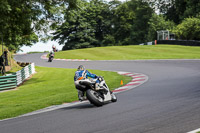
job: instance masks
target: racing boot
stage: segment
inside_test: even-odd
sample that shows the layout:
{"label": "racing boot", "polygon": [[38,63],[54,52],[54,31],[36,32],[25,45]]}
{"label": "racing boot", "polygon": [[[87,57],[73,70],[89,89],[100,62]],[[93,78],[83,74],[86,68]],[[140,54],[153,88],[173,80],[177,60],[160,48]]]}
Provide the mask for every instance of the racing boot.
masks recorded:
{"label": "racing boot", "polygon": [[83,100],[87,100],[88,99],[84,96],[84,92],[79,90],[78,91],[78,97],[80,102],[85,101]]}

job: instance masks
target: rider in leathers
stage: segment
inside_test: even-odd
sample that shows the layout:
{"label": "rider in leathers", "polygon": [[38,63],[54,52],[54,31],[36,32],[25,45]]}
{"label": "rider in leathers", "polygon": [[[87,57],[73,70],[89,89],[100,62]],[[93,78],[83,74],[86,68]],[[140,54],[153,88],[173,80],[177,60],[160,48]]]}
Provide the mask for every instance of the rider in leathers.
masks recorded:
{"label": "rider in leathers", "polygon": [[97,78],[99,77],[97,76],[96,75],[91,73],[87,70],[85,70],[84,66],[80,65],[75,73],[74,80],[75,86],[78,91],[78,97],[80,101],[82,101],[86,99],[85,97],[84,99],[84,93],[86,93],[82,90],[86,87],[84,86],[79,84],[79,82],[85,80],[85,81],[89,80],[88,77],[96,79]]}

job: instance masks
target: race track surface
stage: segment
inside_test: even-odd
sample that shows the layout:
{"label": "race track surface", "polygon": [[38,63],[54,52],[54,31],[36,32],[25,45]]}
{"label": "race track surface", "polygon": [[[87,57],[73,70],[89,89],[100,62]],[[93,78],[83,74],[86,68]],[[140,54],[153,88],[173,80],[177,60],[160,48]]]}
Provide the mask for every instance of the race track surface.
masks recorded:
{"label": "race track surface", "polygon": [[87,61],[83,62],[57,61],[50,63],[45,60],[40,58],[43,54],[34,54],[30,55],[18,55],[14,58],[19,61],[30,62],[35,62],[36,65],[40,66],[64,68],[77,68],[78,65],[82,64],[88,69],[93,69],[115,71],[120,71],[142,73],[149,77],[148,81],[140,86],[128,91],[116,94],[119,100],[115,103],[108,104],[102,107],[95,107],[88,102],[63,108],[56,110],[29,116],[2,121],[0,121],[0,133],[184,133],[196,129],[200,127],[200,60],[167,60],[135,61]]}

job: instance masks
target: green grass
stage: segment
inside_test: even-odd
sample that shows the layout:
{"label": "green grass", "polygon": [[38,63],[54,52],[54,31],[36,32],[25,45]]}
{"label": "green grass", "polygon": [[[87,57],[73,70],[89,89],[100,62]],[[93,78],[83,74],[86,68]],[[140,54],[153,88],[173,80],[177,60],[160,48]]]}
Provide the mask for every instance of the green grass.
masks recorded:
{"label": "green grass", "polygon": [[[15,90],[13,90],[5,92],[0,92],[0,119],[3,119],[17,116],[33,111],[53,105],[57,105],[59,104],[66,103],[78,100],[77,95],[77,91],[74,86],[74,82],[73,79],[76,69],[52,68],[40,67],[36,67],[36,69],[37,73],[29,80]],[[105,79],[111,90],[120,86],[120,81],[123,80],[125,84],[126,83],[130,81],[132,79],[130,77],[119,75],[115,72],[103,71],[94,70],[90,70],[91,73],[94,73],[98,75],[104,76]]]}
{"label": "green grass", "polygon": [[196,46],[190,46],[170,45],[142,45],[144,46],[136,45],[131,45],[127,46],[121,46],[101,47],[91,48],[72,50],[63,51],[56,53],[55,54],[55,58],[68,59],[80,59],[99,60],[131,60],[158,59],[200,59],[200,47]]}

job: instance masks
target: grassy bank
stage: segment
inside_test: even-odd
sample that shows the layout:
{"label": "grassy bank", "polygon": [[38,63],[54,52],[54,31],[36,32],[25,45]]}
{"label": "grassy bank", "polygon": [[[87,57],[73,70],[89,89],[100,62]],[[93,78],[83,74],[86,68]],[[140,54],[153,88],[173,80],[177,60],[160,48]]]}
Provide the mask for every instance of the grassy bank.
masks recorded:
{"label": "grassy bank", "polygon": [[101,47],[92,48],[62,51],[55,54],[55,58],[68,59],[80,59],[99,60],[130,60],[149,59],[200,59],[200,47],[185,46],[175,45],[142,45],[144,46],[136,45],[133,45],[129,46],[121,46]]}
{"label": "grassy bank", "polygon": [[[26,81],[23,85],[19,87],[15,90],[4,92],[0,92],[0,119],[3,119],[13,117],[27,113],[33,111],[53,105],[62,104],[62,103],[66,103],[78,100],[77,96],[77,92],[74,86],[73,77],[76,70],[77,69],[52,68],[40,67],[36,67],[37,72],[30,80]],[[90,70],[90,72],[95,73],[95,74],[104,76],[105,79],[111,90],[120,86],[120,81],[122,80],[126,83],[131,80],[131,78],[126,76],[119,75],[115,72],[102,71],[94,70]]]}

